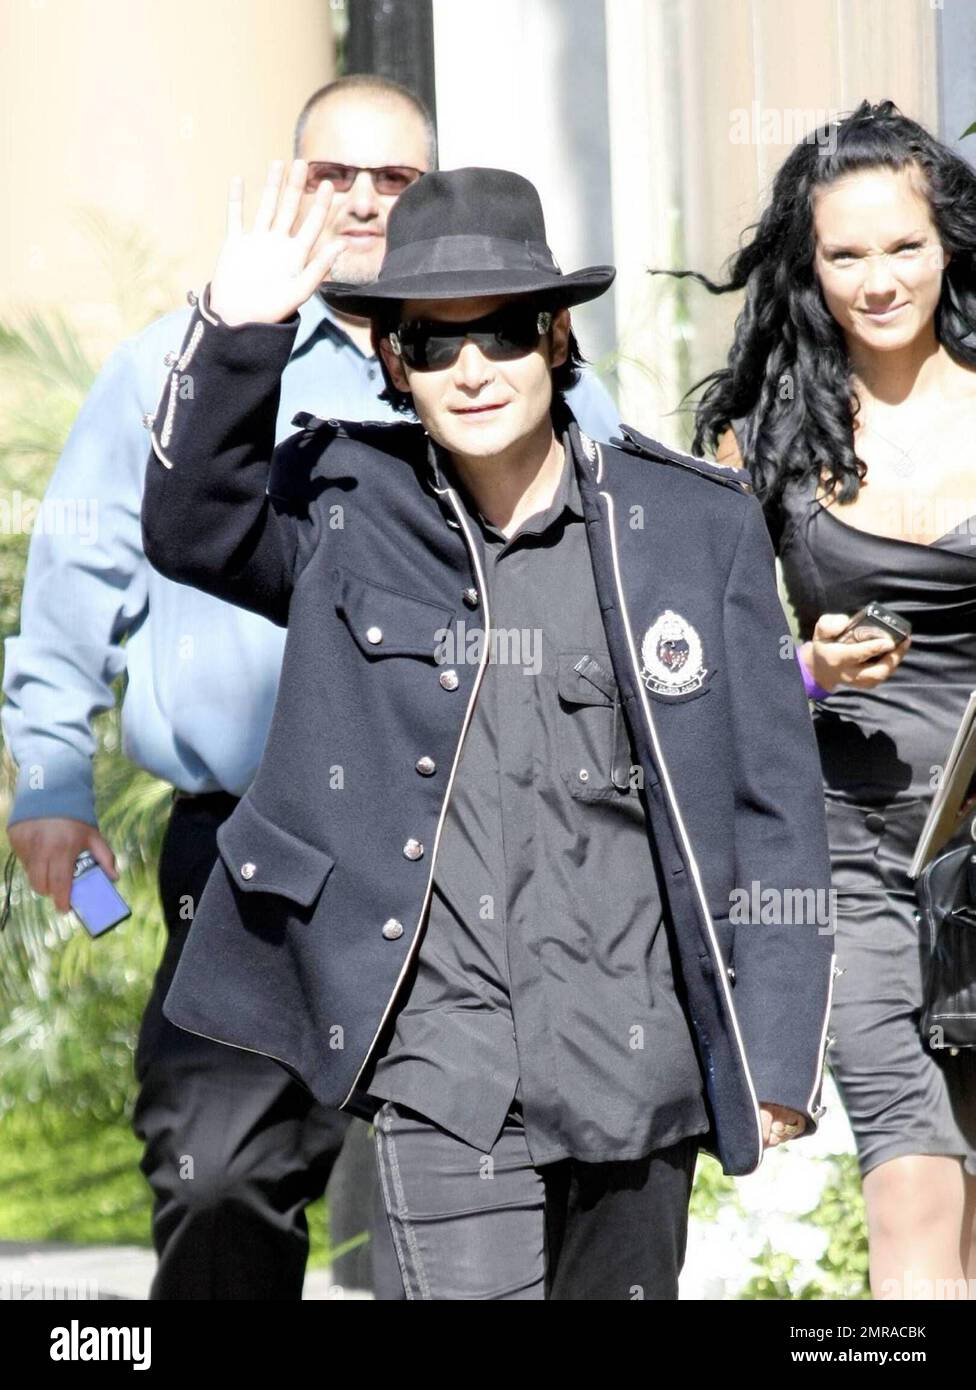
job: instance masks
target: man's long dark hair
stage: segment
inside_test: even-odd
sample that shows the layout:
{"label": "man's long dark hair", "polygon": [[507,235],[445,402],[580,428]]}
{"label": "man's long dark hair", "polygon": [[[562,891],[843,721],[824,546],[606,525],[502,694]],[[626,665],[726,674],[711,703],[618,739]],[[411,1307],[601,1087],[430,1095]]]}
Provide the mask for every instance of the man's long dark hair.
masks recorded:
{"label": "man's long dark hair", "polygon": [[855,455],[853,425],[858,408],[844,336],[824,302],[814,267],[813,191],[851,173],[880,168],[916,171],[948,261],[934,323],[936,337],[955,358],[976,366],[976,339],[965,341],[976,329],[976,175],[970,166],[887,100],[873,106],[865,101],[841,122],[818,128],[792,151],[776,175],[770,204],[750,231],[755,233],[731,260],[728,281],[716,283],[693,271],[675,272],[696,278],[715,294],[745,289],[745,304],[737,318],[728,364],[691,388],[702,393],[696,406],[693,451],[714,450],[731,421],[746,417],[737,432],[742,456],[772,524],[786,486],[824,472],[838,501],[856,498],[866,467]]}

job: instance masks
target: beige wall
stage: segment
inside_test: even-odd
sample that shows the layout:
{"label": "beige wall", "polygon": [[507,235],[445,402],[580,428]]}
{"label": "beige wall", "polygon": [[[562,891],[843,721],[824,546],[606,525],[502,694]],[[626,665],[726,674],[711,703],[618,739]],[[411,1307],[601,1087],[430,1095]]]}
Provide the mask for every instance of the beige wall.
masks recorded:
{"label": "beige wall", "polygon": [[115,253],[106,267],[97,239],[86,230],[84,209],[97,208],[121,237],[128,228],[140,228],[155,249],[148,278],[165,265],[171,271],[169,299],[207,278],[222,232],[227,177],[241,171],[251,192],[273,155],[290,156],[292,126],[307,94],[334,74],[328,0],[0,0],[0,185],[4,190],[4,211],[0,226],[0,314],[20,306],[61,305],[97,347],[108,347],[129,325],[120,323],[113,277],[128,259]]}

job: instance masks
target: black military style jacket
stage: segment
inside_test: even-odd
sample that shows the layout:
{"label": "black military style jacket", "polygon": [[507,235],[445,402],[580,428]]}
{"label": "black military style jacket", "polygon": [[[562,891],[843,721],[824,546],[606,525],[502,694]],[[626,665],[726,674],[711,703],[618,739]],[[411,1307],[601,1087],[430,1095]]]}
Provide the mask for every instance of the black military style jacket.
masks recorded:
{"label": "black military style jacket", "polygon": [[[481,642],[477,661],[460,659],[474,629],[489,629],[488,595],[468,517],[419,424],[349,427],[298,416],[299,432],[274,450],[278,385],[298,323],[226,327],[203,300],[154,421],[143,508],[145,554],[162,573],[262,614],[289,629],[272,727],[256,779],[218,835],[220,856],[202,897],[164,1011],[181,1028],[278,1059],[325,1105],[348,1104],[418,947],[453,778],[484,672],[489,643]],[[819,761],[806,701],[775,585],[773,553],[759,505],[732,471],[683,455],[625,429],[619,446],[593,445],[573,425],[566,437],[578,478],[593,568],[620,705],[640,763],[652,858],[678,945],[684,996],[704,1074],[712,1128],[703,1142],[730,1174],[748,1173],[762,1160],[759,1101],[779,1102],[818,1122],[833,961],[828,911],[829,866]],[[453,665],[442,661],[445,631],[459,635]],[[614,752],[609,739],[602,777],[613,786]]]}

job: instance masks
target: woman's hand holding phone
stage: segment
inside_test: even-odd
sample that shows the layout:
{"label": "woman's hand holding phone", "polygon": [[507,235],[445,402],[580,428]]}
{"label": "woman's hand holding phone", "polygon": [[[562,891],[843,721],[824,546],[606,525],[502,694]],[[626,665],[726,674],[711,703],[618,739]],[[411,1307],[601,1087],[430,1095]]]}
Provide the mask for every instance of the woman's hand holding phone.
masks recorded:
{"label": "woman's hand holding phone", "polygon": [[853,617],[849,614],[824,613],[818,620],[811,640],[803,643],[799,649],[800,659],[816,681],[825,690],[832,691],[840,685],[847,685],[857,689],[872,689],[888,679],[901,662],[911,643],[911,636],[896,645],[894,639],[876,629],[874,635],[863,641],[839,640]]}

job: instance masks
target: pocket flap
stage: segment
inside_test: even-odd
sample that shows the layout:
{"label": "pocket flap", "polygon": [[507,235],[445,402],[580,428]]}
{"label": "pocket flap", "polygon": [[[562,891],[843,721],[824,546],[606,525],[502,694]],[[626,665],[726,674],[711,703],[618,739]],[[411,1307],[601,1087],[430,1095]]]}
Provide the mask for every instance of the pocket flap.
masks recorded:
{"label": "pocket flap", "polygon": [[558,695],[568,703],[609,706],[616,702],[618,687],[610,666],[609,657],[603,653],[575,652],[563,652],[558,655]]}
{"label": "pocket flap", "polygon": [[434,660],[436,650],[444,641],[445,630],[452,630],[455,611],[373,583],[347,570],[337,567],[333,572],[336,585],[336,607],[344,617],[357,644],[366,656],[374,659],[402,655],[422,656]]}
{"label": "pocket flap", "polygon": [[236,887],[245,892],[273,893],[287,898],[303,906],[310,906],[320,892],[335,862],[329,854],[270,821],[245,796],[230,817],[218,828],[216,838],[219,851]]}

